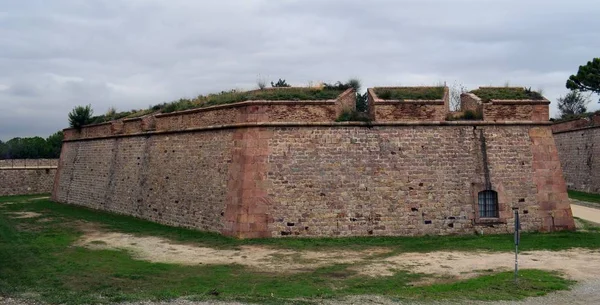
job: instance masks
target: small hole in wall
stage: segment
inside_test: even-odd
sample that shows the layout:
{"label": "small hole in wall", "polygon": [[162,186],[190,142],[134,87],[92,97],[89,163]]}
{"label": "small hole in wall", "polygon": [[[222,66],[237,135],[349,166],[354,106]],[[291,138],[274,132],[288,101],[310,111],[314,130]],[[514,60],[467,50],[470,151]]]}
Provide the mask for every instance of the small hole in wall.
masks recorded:
{"label": "small hole in wall", "polygon": [[223,216],[224,216],[224,212],[221,212],[220,215]]}
{"label": "small hole in wall", "polygon": [[373,230],[369,230],[368,233],[369,235],[373,235]]}
{"label": "small hole in wall", "polygon": [[175,151],[176,150],[172,150],[173,154]]}
{"label": "small hole in wall", "polygon": [[524,214],[528,214],[529,213],[528,210],[524,210],[523,212]]}
{"label": "small hole in wall", "polygon": [[419,183],[419,185],[421,188],[424,184],[423,183]]}
{"label": "small hole in wall", "polygon": [[307,227],[303,228],[307,231],[309,230],[309,227]]}
{"label": "small hole in wall", "polygon": [[412,213],[413,212],[417,212],[418,210],[418,208],[413,208],[415,207],[411,208]]}
{"label": "small hole in wall", "polygon": [[448,227],[453,228],[454,228],[454,224],[452,223],[450,223],[449,225],[448,223]]}
{"label": "small hole in wall", "polygon": [[424,223],[427,224],[432,224],[432,221],[430,220],[425,220]]}
{"label": "small hole in wall", "polygon": [[320,193],[320,197],[321,195],[322,197],[327,195],[324,193]]}
{"label": "small hole in wall", "polygon": [[519,201],[521,203],[525,202],[525,199],[524,198],[520,198]]}
{"label": "small hole in wall", "polygon": [[168,180],[169,178],[169,176],[166,176],[165,179]]}
{"label": "small hole in wall", "polygon": [[393,151],[391,151],[392,156],[393,155],[396,155],[397,153]]}
{"label": "small hole in wall", "polygon": [[295,223],[289,222],[288,221],[287,226],[295,226]]}
{"label": "small hole in wall", "polygon": [[290,235],[291,233],[292,232],[281,231],[281,235],[284,236]]}
{"label": "small hole in wall", "polygon": [[522,162],[522,166],[526,165],[525,164],[525,162]]}

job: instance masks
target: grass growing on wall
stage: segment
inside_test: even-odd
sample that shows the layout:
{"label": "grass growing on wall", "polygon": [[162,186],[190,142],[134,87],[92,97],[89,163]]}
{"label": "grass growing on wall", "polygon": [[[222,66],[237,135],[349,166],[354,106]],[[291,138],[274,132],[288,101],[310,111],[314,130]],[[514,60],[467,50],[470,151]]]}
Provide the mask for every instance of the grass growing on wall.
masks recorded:
{"label": "grass growing on wall", "polygon": [[397,88],[375,88],[374,91],[378,98],[385,100],[439,100],[443,99],[445,87],[399,87]]}
{"label": "grass growing on wall", "polygon": [[502,100],[542,100],[543,96],[539,93],[530,89],[526,88],[516,87],[491,87],[489,88],[481,88],[471,91],[471,93],[475,94],[484,101],[488,101],[493,99]]}
{"label": "grass growing on wall", "polygon": [[[210,265],[182,266],[174,264],[154,263],[134,259],[129,252],[113,250],[91,250],[72,245],[83,233],[80,228],[81,223],[95,224],[110,230],[145,236],[157,236],[193,244],[232,249],[244,245],[258,245],[279,248],[303,250],[332,251],[336,249],[353,250],[387,246],[395,252],[449,250],[473,250],[512,251],[512,235],[488,236],[401,237],[333,238],[313,239],[274,239],[238,240],[214,234],[164,226],[134,218],[54,203],[46,199],[32,199],[38,196],[0,197],[0,295],[31,298],[55,304],[104,303],[143,300],[164,300],[187,296],[199,300],[235,300],[273,304],[280,304],[288,301],[318,304],[320,299],[362,294],[383,295],[405,300],[516,300],[531,296],[543,295],[551,291],[568,289],[572,283],[551,272],[535,270],[522,270],[519,285],[513,284],[511,272],[491,274],[471,279],[431,285],[413,286],[409,283],[422,279],[425,275],[397,271],[393,276],[373,278],[360,276],[346,264],[325,266],[312,271],[290,274],[259,271],[236,265]],[[522,250],[544,249],[555,250],[575,247],[600,248],[600,234],[567,232],[551,234],[522,234]],[[33,219],[17,219],[10,217],[10,213],[25,211],[41,213],[44,221]]]}

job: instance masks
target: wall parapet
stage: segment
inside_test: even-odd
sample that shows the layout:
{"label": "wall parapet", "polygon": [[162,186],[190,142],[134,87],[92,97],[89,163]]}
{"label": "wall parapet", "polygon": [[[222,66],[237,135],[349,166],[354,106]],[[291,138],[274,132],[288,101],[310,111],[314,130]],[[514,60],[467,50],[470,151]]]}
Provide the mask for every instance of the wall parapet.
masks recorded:
{"label": "wall parapet", "polygon": [[475,93],[479,90],[519,90],[524,92],[522,88],[500,87],[480,87],[477,90],[461,95],[461,104],[466,102],[465,108],[476,111],[480,111],[484,121],[500,121],[509,119],[516,120],[527,120],[543,122],[549,121],[549,109],[550,101],[536,93],[536,98],[513,99],[515,98],[506,99],[494,98],[484,99]]}
{"label": "wall parapet", "polygon": [[230,125],[261,122],[334,122],[343,111],[355,110],[355,92],[352,88],[341,93],[337,99],[323,100],[291,101],[279,101],[261,100],[247,101],[223,105],[219,105],[169,113],[148,115],[143,117],[127,119],[85,126],[80,129],[68,128],[64,130],[64,137],[65,141],[81,139],[104,138],[119,135],[128,135],[158,131],[178,131],[210,126]]}
{"label": "wall parapet", "polygon": [[439,99],[384,99],[378,96],[376,91],[388,89],[390,90],[407,88],[435,88],[433,87],[377,87],[368,89],[369,112],[373,120],[378,122],[389,121],[444,121],[449,111],[449,88],[444,86],[443,96]]}
{"label": "wall parapet", "polygon": [[589,117],[577,118],[569,120],[556,123],[552,126],[552,130],[554,134],[576,131],[585,129],[596,128],[600,128],[600,113],[596,113]]}
{"label": "wall parapet", "polygon": [[0,160],[0,169],[37,169],[56,168],[58,165],[58,159],[6,159],[4,160]]}

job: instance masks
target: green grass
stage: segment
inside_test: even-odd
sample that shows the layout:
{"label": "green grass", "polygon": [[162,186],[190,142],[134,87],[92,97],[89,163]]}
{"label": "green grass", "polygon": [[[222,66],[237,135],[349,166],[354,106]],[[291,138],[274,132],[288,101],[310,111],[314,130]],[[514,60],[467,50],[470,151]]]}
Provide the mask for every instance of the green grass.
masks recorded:
{"label": "green grass", "polygon": [[[36,196],[0,197],[0,202],[10,202],[14,204],[0,206],[0,295],[30,298],[56,304],[100,303],[143,300],[161,300],[183,297],[197,299],[235,300],[273,304],[291,302],[318,303],[320,299],[363,294],[377,294],[399,299],[438,300],[452,299],[499,300],[515,300],[530,296],[542,295],[551,291],[567,289],[572,283],[554,273],[535,270],[522,270],[519,285],[512,283],[512,273],[500,273],[452,283],[415,287],[410,284],[423,278],[422,274],[399,272],[390,277],[370,278],[359,276],[345,264],[327,266],[311,271],[296,274],[266,273],[236,265],[209,265],[185,266],[147,262],[133,259],[127,251],[93,250],[71,246],[82,234],[75,221],[93,222],[103,225],[106,229],[148,236],[159,236],[186,242],[221,248],[234,248],[243,245],[259,245],[290,249],[326,251],[388,247],[394,252],[448,250],[473,250],[512,251],[512,240],[510,235],[403,238],[398,237],[237,240],[214,234],[164,226],[129,217],[94,211],[88,209],[54,203],[48,200],[31,200]],[[522,234],[522,250],[543,249],[563,249],[571,247],[599,248],[600,242],[597,233]],[[35,219],[10,219],[8,212],[30,211],[42,213],[46,221],[41,223]]]}
{"label": "green grass", "polygon": [[596,194],[583,192],[571,190],[569,190],[568,193],[570,198],[574,199],[588,202],[599,203],[600,205],[600,194]]}
{"label": "green grass", "polygon": [[471,93],[475,94],[484,101],[488,101],[493,99],[502,100],[542,100],[543,96],[539,93],[526,88],[514,87],[484,87],[486,88],[481,88],[471,91]]}
{"label": "green grass", "polygon": [[252,100],[268,100],[272,101],[283,100],[301,101],[302,100],[324,100],[335,99],[347,88],[342,86],[336,87],[332,87],[325,88],[273,88],[261,90],[245,91],[232,90],[206,95],[201,95],[192,99],[183,98],[167,103],[158,104],[142,110],[134,110],[116,113],[109,116],[105,115],[96,116],[92,118],[93,124],[101,123],[123,118],[133,118],[159,112],[163,113],[167,113],[205,107],[228,104]]}
{"label": "green grass", "polygon": [[387,100],[439,100],[443,99],[444,95],[444,87],[400,87],[396,88],[374,88],[375,93],[380,99]]}

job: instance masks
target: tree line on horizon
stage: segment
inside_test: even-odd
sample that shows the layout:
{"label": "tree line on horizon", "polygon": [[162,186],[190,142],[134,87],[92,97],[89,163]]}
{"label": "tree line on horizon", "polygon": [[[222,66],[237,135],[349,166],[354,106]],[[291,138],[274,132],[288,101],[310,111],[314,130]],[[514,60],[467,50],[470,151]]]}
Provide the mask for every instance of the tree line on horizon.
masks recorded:
{"label": "tree line on horizon", "polygon": [[4,142],[0,140],[0,160],[13,159],[52,159],[59,158],[62,146],[63,136],[63,131],[59,131],[46,138],[38,137],[40,136],[30,137],[16,137]]}

